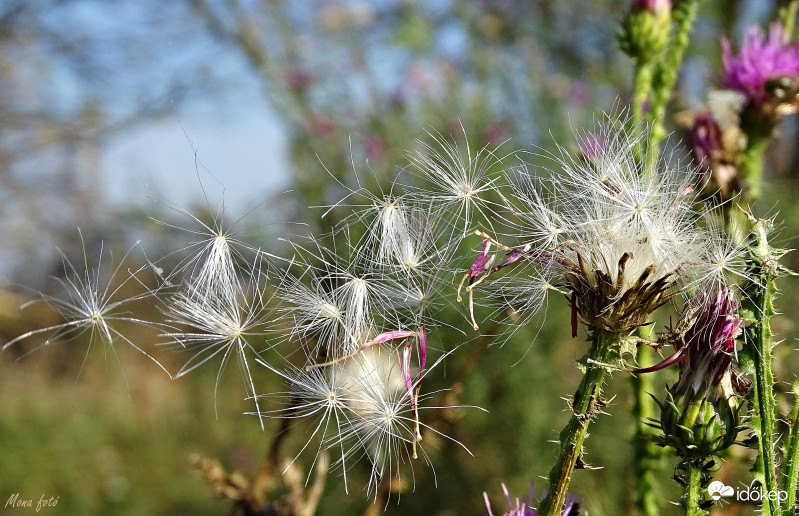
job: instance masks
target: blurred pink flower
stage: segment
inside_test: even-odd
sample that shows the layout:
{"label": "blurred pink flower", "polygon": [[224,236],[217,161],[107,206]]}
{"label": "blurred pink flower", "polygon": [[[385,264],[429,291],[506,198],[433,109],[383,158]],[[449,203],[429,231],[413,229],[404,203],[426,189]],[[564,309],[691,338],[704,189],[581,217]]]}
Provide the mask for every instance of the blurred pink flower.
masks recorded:
{"label": "blurred pink flower", "polygon": [[291,67],[286,72],[286,81],[289,87],[293,92],[302,93],[309,85],[311,81],[311,77],[309,73],[302,69],[297,67]]}
{"label": "blurred pink flower", "polygon": [[366,137],[363,142],[363,146],[366,156],[372,159],[377,159],[381,158],[385,155],[387,148],[385,140],[379,135],[372,134]]}
{"label": "blurred pink flower", "polygon": [[498,146],[506,141],[509,137],[504,122],[498,121],[490,124],[484,128],[482,135],[484,142],[493,146]]}
{"label": "blurred pink flower", "polygon": [[316,136],[326,138],[332,135],[335,128],[334,121],[325,115],[319,114],[312,114],[309,120],[309,127],[311,132]]}

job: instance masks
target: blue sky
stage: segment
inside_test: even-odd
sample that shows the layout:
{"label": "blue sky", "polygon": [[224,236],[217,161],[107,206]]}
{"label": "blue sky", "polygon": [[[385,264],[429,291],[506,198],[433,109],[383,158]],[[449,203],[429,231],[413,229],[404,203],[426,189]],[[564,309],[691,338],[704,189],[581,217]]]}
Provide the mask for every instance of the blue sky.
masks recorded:
{"label": "blue sky", "polygon": [[[103,188],[108,200],[114,204],[137,204],[146,202],[148,196],[163,197],[183,207],[202,199],[203,191],[196,174],[198,165],[206,188],[212,199],[221,197],[223,190],[226,203],[235,215],[239,211],[235,206],[242,205],[242,211],[264,200],[269,194],[287,189],[289,185],[286,139],[279,123],[263,110],[256,110],[252,114],[235,118],[207,115],[201,117],[173,115],[165,119],[145,124],[119,137],[104,149],[102,154]],[[198,160],[195,164],[195,150]]]}

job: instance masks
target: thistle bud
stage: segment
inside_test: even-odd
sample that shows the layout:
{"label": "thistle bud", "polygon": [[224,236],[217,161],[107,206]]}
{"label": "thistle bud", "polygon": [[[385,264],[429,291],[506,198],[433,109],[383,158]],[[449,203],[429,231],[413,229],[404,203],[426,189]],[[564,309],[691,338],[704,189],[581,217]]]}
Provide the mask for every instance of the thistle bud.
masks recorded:
{"label": "thistle bud", "polygon": [[671,13],[671,0],[634,0],[630,11],[622,23],[619,38],[622,50],[635,60],[641,62],[649,62],[657,58],[665,46],[669,36]]}
{"label": "thistle bud", "polygon": [[[674,448],[679,456],[685,458],[703,458],[714,455],[732,445],[740,429],[739,403],[735,397],[715,396],[709,399],[696,395],[690,391],[678,393],[674,386],[667,391],[665,402],[658,401],[661,411],[659,427],[663,433],[659,439],[659,444]],[[729,370],[725,375],[729,383]]]}
{"label": "thistle bud", "polygon": [[701,458],[713,455],[730,446],[734,441],[739,430],[739,412],[740,404],[732,388],[731,366],[735,347],[735,339],[741,334],[742,320],[738,313],[739,303],[735,295],[728,289],[722,287],[717,292],[699,295],[682,313],[677,328],[688,328],[683,335],[675,337],[674,344],[677,349],[671,363],[679,362],[680,374],[677,382],[668,389],[665,401],[659,403],[661,410],[660,428],[664,431],[660,443],[675,448],[682,458]]}

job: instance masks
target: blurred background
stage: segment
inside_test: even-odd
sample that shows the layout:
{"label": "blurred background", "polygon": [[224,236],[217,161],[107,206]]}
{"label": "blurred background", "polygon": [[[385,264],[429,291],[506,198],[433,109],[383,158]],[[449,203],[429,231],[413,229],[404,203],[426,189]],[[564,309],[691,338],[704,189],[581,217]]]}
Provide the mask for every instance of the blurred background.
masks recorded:
{"label": "blurred background", "polygon": [[[473,147],[552,148],[553,139],[570,145],[575,131],[629,100],[632,63],[618,48],[615,32],[626,8],[619,1],[403,0],[346,1],[200,0],[113,2],[97,0],[6,0],[0,3],[0,182],[0,342],[60,319],[43,304],[18,308],[64,273],[59,248],[69,259],[83,264],[82,235],[90,265],[102,251],[120,257],[139,239],[151,258],[167,254],[187,235],[170,229],[188,221],[178,210],[238,223],[250,243],[278,254],[291,223],[304,222],[313,232],[323,228],[318,207],[338,201],[356,169],[371,182],[388,184],[408,162],[404,157],[432,132],[468,140]],[[230,512],[230,502],[219,498],[187,462],[196,451],[250,476],[258,470],[275,430],[262,432],[242,398],[245,394],[234,373],[221,380],[214,404],[215,367],[173,382],[147,358],[125,346],[92,349],[75,343],[38,349],[39,342],[29,342],[0,353],[0,504],[17,492],[21,498],[59,497],[57,506],[41,509],[43,514],[217,514]],[[585,342],[571,339],[566,303],[554,302],[540,334],[520,332],[503,347],[489,347],[464,385],[457,402],[485,407],[489,413],[463,409],[447,421],[446,432],[467,445],[475,457],[442,442],[429,446],[436,473],[416,467],[415,489],[387,507],[387,514],[486,514],[483,490],[492,497],[495,514],[505,507],[500,485],[504,481],[513,495],[527,494],[531,480],[542,486],[556,449],[550,442],[566,420],[564,396],[571,393],[580,376],[573,364],[584,352]],[[737,43],[749,25],[767,26],[781,4],[765,0],[703,2],[666,123],[680,137],[673,114],[699,107],[720,74],[721,35]],[[591,514],[634,514],[630,462],[634,422],[628,413],[610,408],[614,416],[601,418],[588,442],[588,461],[603,471],[576,474],[573,484]],[[755,211],[782,221],[777,245],[797,247],[799,167],[797,118],[784,117],[780,135],[770,149],[764,196]],[[799,310],[796,289],[786,280],[773,328],[782,339],[778,377],[791,382],[799,362],[792,354],[798,333],[792,318]],[[370,503],[358,488],[345,497],[340,476],[332,472],[318,514],[363,514]],[[661,461],[662,514],[678,514],[679,485],[670,480],[674,464]],[[740,449],[719,476],[728,484],[747,481],[747,452]],[[628,379],[617,373],[608,386],[617,407],[630,405]],[[156,357],[174,372],[183,362],[162,351]],[[727,507],[727,514],[752,513],[752,507]],[[797,271],[799,260],[794,252],[785,263]],[[655,379],[656,386],[672,380],[666,371]],[[130,263],[144,263],[141,253],[131,253]],[[155,338],[143,330],[136,342]]]}

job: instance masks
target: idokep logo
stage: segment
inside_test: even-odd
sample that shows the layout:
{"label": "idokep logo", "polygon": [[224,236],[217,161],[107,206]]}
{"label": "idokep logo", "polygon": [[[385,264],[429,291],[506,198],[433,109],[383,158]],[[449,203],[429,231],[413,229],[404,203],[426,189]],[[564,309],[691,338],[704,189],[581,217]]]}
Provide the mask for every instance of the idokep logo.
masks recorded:
{"label": "idokep logo", "polygon": [[730,497],[734,496],[735,492],[733,488],[724,484],[723,482],[719,481],[714,481],[710,483],[707,489],[709,494],[714,501],[718,501],[721,497]]}
{"label": "idokep logo", "polygon": [[777,490],[765,492],[760,488],[751,485],[743,489],[736,489],[726,485],[720,481],[712,481],[707,489],[709,494],[714,501],[718,501],[722,498],[734,498],[736,501],[761,503],[764,499],[774,501],[785,502],[788,497],[788,492],[781,490]]}

